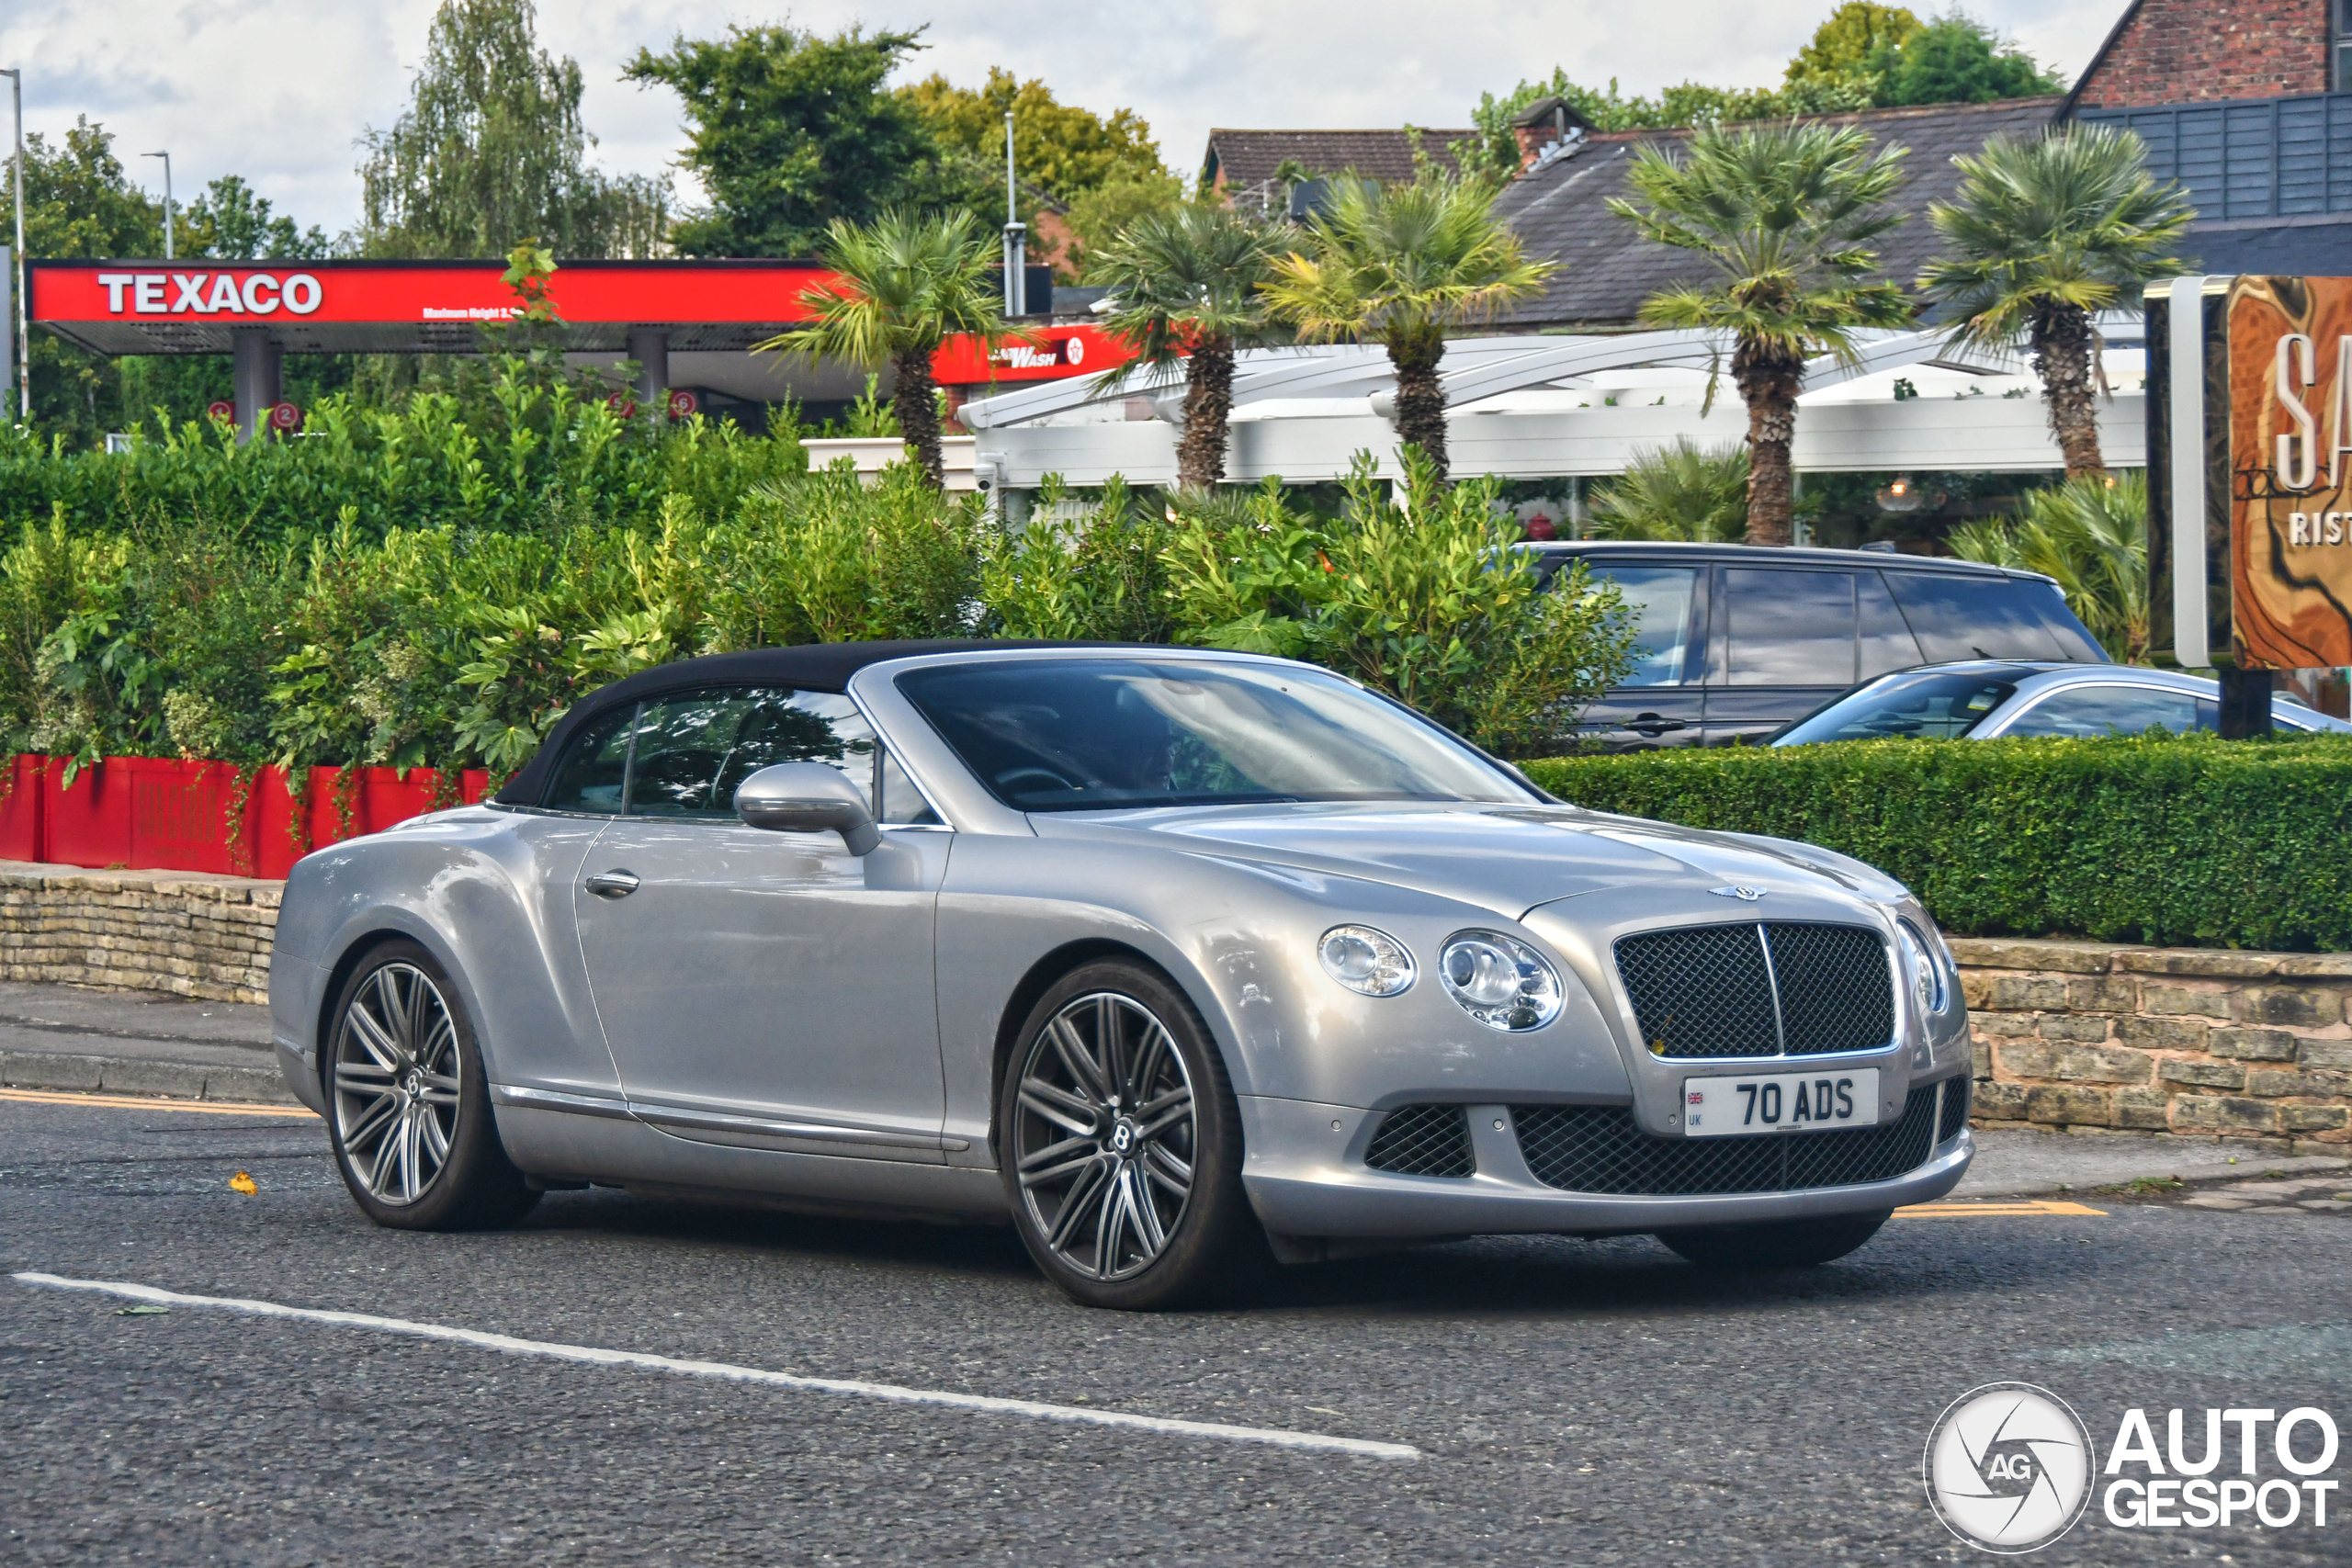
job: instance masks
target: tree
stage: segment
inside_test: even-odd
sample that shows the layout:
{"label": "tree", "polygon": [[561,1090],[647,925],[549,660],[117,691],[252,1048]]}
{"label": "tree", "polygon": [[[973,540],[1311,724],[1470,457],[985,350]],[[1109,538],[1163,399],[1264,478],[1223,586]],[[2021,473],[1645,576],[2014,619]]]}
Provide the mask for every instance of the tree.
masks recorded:
{"label": "tree", "polygon": [[[57,258],[94,258],[160,255],[162,208],[130,182],[104,128],[81,116],[57,144],[37,131],[25,137],[26,254]],[[35,426],[80,446],[95,443],[107,428],[120,429],[119,377],[114,363],[40,332],[32,336],[28,364]],[[16,392],[10,389],[3,423],[16,420]]]}
{"label": "tree", "polygon": [[1898,48],[1923,29],[1921,20],[1907,8],[1880,5],[1873,0],[1848,0],[1817,28],[1811,39],[1791,59],[1784,72],[1785,82],[1849,78],[1874,70],[1873,59],[1882,49]]}
{"label": "tree", "polygon": [[1071,258],[1083,282],[1097,283],[1095,256],[1132,225],[1148,217],[1174,214],[1184,203],[1183,181],[1170,174],[1118,175],[1071,200],[1066,220],[1072,233]]}
{"label": "tree", "polygon": [[1982,24],[1960,12],[1932,21],[1900,41],[1878,45],[1869,57],[1868,69],[1878,77],[1877,103],[1885,107],[1946,103],[1981,103],[2064,91],[2064,84],[2042,71],[2031,58],[2002,41]]}
{"label": "tree", "polygon": [[831,355],[876,371],[887,367],[893,372],[892,410],[905,440],[915,448],[919,468],[933,490],[944,489],[944,467],[933,357],[947,336],[968,333],[991,344],[1006,337],[994,269],[1000,260],[994,237],[978,231],[967,212],[954,210],[934,217],[893,210],[863,226],[837,220],[829,226],[821,254],[836,277],[807,290],[800,299],[814,319],[756,346],[812,358]]}
{"label": "tree", "polygon": [[1292,322],[1307,340],[1367,339],[1384,344],[1396,378],[1395,423],[1401,441],[1420,447],[1442,481],[1448,473],[1443,391],[1438,370],[1447,328],[1475,321],[1537,291],[1558,264],[1528,258],[1515,231],[1493,213],[1494,185],[1426,167],[1413,182],[1388,186],[1344,175],[1330,182],[1329,205],[1306,226],[1306,248],[1277,258],[1266,294],[1275,319]]}
{"label": "tree", "polygon": [[1626,472],[1596,499],[1585,532],[1591,537],[1735,543],[1744,534],[1749,468],[1748,450],[1737,445],[1707,449],[1679,437],[1668,446],[1640,452]]}
{"label": "tree", "polygon": [[641,49],[623,72],[626,80],[668,86],[679,95],[693,128],[683,162],[700,175],[712,207],[676,224],[673,243],[684,254],[718,256],[805,256],[818,249],[832,224],[865,225],[892,209],[933,205],[946,185],[935,140],[915,100],[883,89],[888,74],[920,48],[921,30],[867,32],[856,26],[831,39],[781,26],[731,27],[721,40],[689,40],[680,35],[663,55]]}
{"label": "tree", "polygon": [[1948,537],[1951,549],[1962,558],[2042,572],[2055,580],[2071,608],[2107,649],[2120,650],[2126,663],[2147,663],[2150,632],[2145,527],[2148,503],[2144,471],[2111,476],[2089,475],[2029,493],[2025,518],[2013,522],[1982,519],[1961,525]]}
{"label": "tree", "polygon": [[1924,270],[1919,286],[1953,315],[1953,342],[2003,350],[2022,333],[2042,388],[2051,424],[2070,477],[2104,471],[2097,430],[2093,390],[2094,313],[2117,303],[2126,287],[2179,272],[2184,265],[2170,253],[2196,215],[2180,186],[2156,181],[2146,167],[2144,144],[2135,132],[2112,127],[2076,125],[2030,141],[1997,138],[1979,154],[1954,157],[1963,175],[1953,203],[1932,203],[1928,213],[1946,251]]}
{"label": "tree", "polygon": [[1749,412],[1748,543],[1782,546],[1791,542],[1792,493],[1790,447],[1805,360],[1826,351],[1849,359],[1854,329],[1907,325],[1911,310],[1897,284],[1867,281],[1879,258],[1870,243],[1902,220],[1880,206],[1900,182],[1904,147],[1877,148],[1860,129],[1810,123],[1695,132],[1679,152],[1648,143],[1638,149],[1627,178],[1650,210],[1613,197],[1610,208],[1652,241],[1693,252],[1709,261],[1716,278],[1656,294],[1644,303],[1640,319],[1654,326],[1713,330],[1735,340],[1730,371]]}
{"label": "tree", "polygon": [[410,106],[389,131],[368,130],[364,134],[362,245],[370,254],[404,257],[472,257],[502,254],[524,235],[537,235],[562,254],[589,257],[652,255],[665,243],[668,222],[666,178],[607,177],[586,166],[587,150],[595,143],[580,120],[582,78],[575,60],[556,60],[536,46],[532,0],[445,0],[430,26],[424,62],[413,85]]}
{"label": "tree", "polygon": [[273,215],[272,202],[256,195],[241,177],[232,175],[213,179],[180,216],[182,254],[217,259],[321,259],[329,254],[333,244],[326,234],[315,226],[304,232],[291,217]]}
{"label": "tree", "polygon": [[[1148,124],[1131,109],[1116,108],[1107,119],[1078,106],[1061,104],[1043,80],[1019,81],[1011,72],[991,67],[981,89],[961,89],[938,73],[899,91],[917,107],[940,146],[944,165],[971,187],[976,222],[990,230],[1002,222],[1005,209],[1003,170],[1005,114],[1013,114],[1015,165],[1021,181],[1068,205],[1114,182],[1129,184],[1169,177]],[[1025,193],[1019,208],[1023,221],[1034,224],[1037,200]]]}
{"label": "tree", "polygon": [[1262,287],[1271,277],[1274,243],[1267,228],[1227,208],[1189,205],[1170,213],[1145,216],[1095,256],[1091,276],[1109,287],[1115,305],[1107,323],[1135,352],[1137,357],[1100,382],[1105,389],[1120,384],[1144,367],[1166,367],[1182,358],[1186,378],[1183,431],[1178,448],[1179,487],[1205,491],[1224,478],[1236,350],[1272,340]]}

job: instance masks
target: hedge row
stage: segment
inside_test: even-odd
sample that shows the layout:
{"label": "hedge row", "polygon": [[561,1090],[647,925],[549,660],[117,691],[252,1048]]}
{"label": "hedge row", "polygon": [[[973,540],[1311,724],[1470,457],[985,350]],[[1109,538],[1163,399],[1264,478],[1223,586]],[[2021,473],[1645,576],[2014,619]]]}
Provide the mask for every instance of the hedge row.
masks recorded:
{"label": "hedge row", "polygon": [[1542,786],[1581,806],[1703,828],[1803,840],[1861,859],[1905,881],[1947,930],[1968,934],[2079,935],[2096,939],[2285,951],[2352,951],[2352,736],[2237,742],[2197,736],[1939,742],[1884,740],[1773,749],[1693,750],[1546,760],[1522,765]]}

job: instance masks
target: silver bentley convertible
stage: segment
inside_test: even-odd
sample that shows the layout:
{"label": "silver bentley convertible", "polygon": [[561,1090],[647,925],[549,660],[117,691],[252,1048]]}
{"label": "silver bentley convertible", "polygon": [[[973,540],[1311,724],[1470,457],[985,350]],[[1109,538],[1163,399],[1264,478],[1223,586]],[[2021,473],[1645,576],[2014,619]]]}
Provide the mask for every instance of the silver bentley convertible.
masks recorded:
{"label": "silver bentley convertible", "polygon": [[805,647],[696,659],[641,672],[583,698],[496,797],[310,854],[287,884],[272,964],[273,1033],[288,1082],[325,1120],[350,1192],[379,1224],[438,1229],[513,1222],[546,1190],[586,1187],[868,1215],[1012,1222],[1042,1270],[1081,1303],[1144,1309],[1195,1298],[1253,1260],[1308,1261],[1420,1239],[1499,1233],[1653,1234],[1691,1260],[1722,1267],[1816,1264],[1860,1247],[1894,1208],[1947,1193],[1970,1161],[1968,1028],[1954,968],[1933,923],[1901,886],[1860,863],[1798,843],[1692,830],[1577,809],[1396,703],[1323,670],[1271,658],[1159,648],[903,642]]}

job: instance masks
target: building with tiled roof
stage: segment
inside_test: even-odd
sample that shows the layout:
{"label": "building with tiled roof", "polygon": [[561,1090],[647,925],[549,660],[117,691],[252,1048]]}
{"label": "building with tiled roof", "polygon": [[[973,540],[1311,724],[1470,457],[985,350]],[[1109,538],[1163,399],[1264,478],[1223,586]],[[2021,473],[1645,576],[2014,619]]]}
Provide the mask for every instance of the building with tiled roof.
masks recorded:
{"label": "building with tiled roof", "polygon": [[1458,167],[1450,151],[1451,143],[1473,140],[1478,133],[1469,129],[1408,129],[1344,130],[1212,130],[1200,175],[1203,189],[1221,194],[1227,202],[1263,208],[1283,206],[1288,197],[1276,175],[1286,163],[1294,163],[1311,178],[1351,173],[1385,183],[1410,181],[1417,172],[1416,152],[1450,173]]}
{"label": "building with tiled roof", "polygon": [[[1531,166],[1499,196],[1496,209],[1517,228],[1529,253],[1562,263],[1542,296],[1527,300],[1499,320],[1508,328],[1615,328],[1632,325],[1644,300],[1655,293],[1708,277],[1711,269],[1701,256],[1648,241],[1606,206],[1611,197],[1634,197],[1626,178],[1636,150],[1645,143],[1669,146],[1688,138],[1687,130],[1585,134],[1556,152],[1551,143],[1531,151]],[[1996,135],[2034,135],[2052,124],[2063,99],[2054,96],[1977,105],[1941,105],[1821,117],[1823,123],[1859,125],[1878,143],[1906,146],[1905,178],[1893,204],[1909,219],[1880,239],[1881,276],[1910,288],[1938,243],[1924,213],[1931,201],[1951,199],[1961,177],[1951,157],[1976,152]]]}

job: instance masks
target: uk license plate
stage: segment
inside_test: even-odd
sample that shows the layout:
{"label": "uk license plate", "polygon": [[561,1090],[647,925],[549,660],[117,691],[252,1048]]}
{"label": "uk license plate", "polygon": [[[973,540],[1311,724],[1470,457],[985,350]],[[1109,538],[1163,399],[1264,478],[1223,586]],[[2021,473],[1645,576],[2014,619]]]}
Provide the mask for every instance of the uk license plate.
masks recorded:
{"label": "uk license plate", "polygon": [[1682,1116],[1686,1135],[1695,1137],[1831,1130],[1875,1125],[1879,1121],[1878,1068],[1827,1072],[1692,1077],[1684,1079]]}

